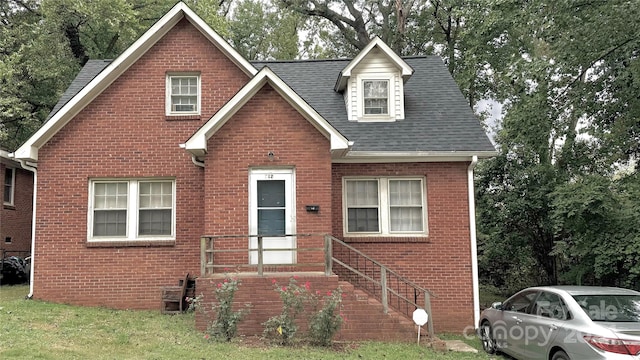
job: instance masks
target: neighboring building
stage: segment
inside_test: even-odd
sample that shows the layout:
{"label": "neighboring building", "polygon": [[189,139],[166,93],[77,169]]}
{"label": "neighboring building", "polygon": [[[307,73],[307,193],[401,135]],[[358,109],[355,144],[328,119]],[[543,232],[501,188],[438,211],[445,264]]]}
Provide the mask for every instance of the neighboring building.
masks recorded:
{"label": "neighboring building", "polygon": [[[495,155],[495,150],[440,58],[432,56],[400,58],[377,37],[353,60],[248,62],[185,5],[179,3],[118,58],[112,61],[92,60],[86,64],[41,129],[15,152],[15,158],[37,163],[38,172],[33,297],[74,304],[136,309],[158,308],[161,286],[172,285],[186,273],[201,274],[201,236],[330,233],[435,294],[432,302],[436,331],[459,331],[472,324],[477,303],[474,208],[472,173],[477,159]],[[242,249],[240,255],[221,255],[216,261],[233,265],[255,264],[254,240],[245,236],[214,239],[216,249]],[[265,252],[265,263],[297,263],[305,256],[287,251]],[[265,247],[302,246],[303,237],[265,238]],[[324,258],[308,256],[309,262]]]}
{"label": "neighboring building", "polygon": [[0,249],[4,256],[18,256],[22,258],[29,256],[31,249],[33,190],[33,173],[22,168],[19,162],[10,159],[6,150],[0,149],[0,170],[3,180],[3,205],[0,212]]}

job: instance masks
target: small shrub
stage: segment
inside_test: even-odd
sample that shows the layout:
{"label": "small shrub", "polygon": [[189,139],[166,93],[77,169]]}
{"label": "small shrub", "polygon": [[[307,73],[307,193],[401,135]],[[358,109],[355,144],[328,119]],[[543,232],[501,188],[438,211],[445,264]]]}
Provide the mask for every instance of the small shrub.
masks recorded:
{"label": "small shrub", "polygon": [[263,337],[269,341],[282,345],[291,345],[298,330],[296,322],[298,315],[303,311],[305,303],[309,300],[309,290],[310,284],[307,282],[304,287],[298,286],[296,278],[291,277],[287,286],[280,286],[275,279],[273,280],[274,290],[278,292],[283,303],[282,314],[269,318],[263,325],[265,328],[263,332]]}
{"label": "small shrub", "polygon": [[312,344],[320,346],[331,346],[334,337],[340,329],[342,324],[345,319],[340,312],[342,305],[342,292],[340,288],[335,291],[329,292],[324,296],[321,309],[317,312],[317,306],[319,294],[315,299],[315,307],[316,311],[309,321],[309,336]]}
{"label": "small shrub", "polygon": [[[236,336],[238,323],[249,313],[250,304],[244,304],[248,308],[234,311],[233,306],[235,294],[241,284],[240,280],[226,276],[222,282],[217,283],[211,282],[215,285],[214,290],[214,295],[217,301],[212,305],[212,309],[216,314],[216,318],[208,325],[207,332],[211,339],[222,342],[229,341]],[[197,308],[200,306],[202,295],[190,300],[190,309]]]}

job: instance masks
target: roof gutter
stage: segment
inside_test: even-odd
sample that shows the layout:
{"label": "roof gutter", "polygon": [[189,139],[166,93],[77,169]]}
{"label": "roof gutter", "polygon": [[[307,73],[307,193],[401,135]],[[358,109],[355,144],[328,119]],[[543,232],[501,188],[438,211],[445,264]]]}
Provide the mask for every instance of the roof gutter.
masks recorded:
{"label": "roof gutter", "polygon": [[479,302],[479,286],[478,265],[477,244],[476,227],[475,204],[474,175],[474,170],[478,161],[478,157],[474,155],[471,159],[468,169],[468,197],[469,219],[470,240],[472,269],[473,308],[474,320],[474,328],[478,324],[480,315]]}
{"label": "roof gutter", "polygon": [[36,230],[37,190],[37,169],[36,164],[29,164],[26,160],[22,159],[15,159],[14,153],[9,153],[8,156],[19,162],[22,168],[32,172],[34,177],[33,184],[32,212],[31,241],[31,251],[30,256],[31,260],[30,264],[29,285],[29,292],[26,299],[30,299],[33,297],[34,289],[34,274],[35,252],[35,238]]}

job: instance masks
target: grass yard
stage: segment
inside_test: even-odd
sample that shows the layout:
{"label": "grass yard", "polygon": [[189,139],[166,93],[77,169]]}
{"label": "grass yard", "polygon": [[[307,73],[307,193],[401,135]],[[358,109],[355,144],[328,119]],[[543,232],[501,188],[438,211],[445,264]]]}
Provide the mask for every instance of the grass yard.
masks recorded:
{"label": "grass yard", "polygon": [[[156,311],[126,311],[72,306],[48,303],[36,300],[23,300],[28,291],[28,286],[1,286],[0,291],[0,359],[217,359],[382,359],[489,359],[483,352],[477,354],[436,352],[422,346],[407,344],[366,342],[355,344],[345,344],[344,349],[339,351],[308,347],[285,348],[256,345],[256,341],[238,340],[229,344],[221,344],[208,341],[194,327],[194,314],[163,315]],[[480,343],[476,340],[471,340],[471,345],[479,349]]]}

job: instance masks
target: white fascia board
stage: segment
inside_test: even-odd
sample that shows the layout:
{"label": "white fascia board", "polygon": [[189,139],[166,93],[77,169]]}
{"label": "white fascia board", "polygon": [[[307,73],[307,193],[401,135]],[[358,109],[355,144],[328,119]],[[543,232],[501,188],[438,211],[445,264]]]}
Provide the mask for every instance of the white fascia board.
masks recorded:
{"label": "white fascia board", "polygon": [[489,158],[497,155],[497,152],[475,151],[443,152],[378,152],[356,151],[349,151],[345,156],[333,159],[333,163],[392,163],[415,162],[454,162],[469,161],[474,155],[478,158]]}
{"label": "white fascia board", "polygon": [[184,148],[196,156],[200,156],[207,152],[207,140],[219,129],[239,110],[267,83],[268,83],[291,105],[325,136],[330,139],[331,145],[331,150],[339,150],[348,149],[350,145],[347,139],[336,130],[272,71],[269,67],[264,67],[231,99],[209,120],[195,133],[186,142]]}
{"label": "white fascia board", "polygon": [[68,102],[14,153],[16,159],[20,159],[37,162],[39,148],[48,141],[76,115],[91,102],[164,36],[181,20],[185,17],[195,26],[217,47],[231,58],[245,73],[253,75],[257,70],[214,31],[183,2],[179,2],[128,48],[102,71]]}
{"label": "white fascia board", "polygon": [[340,73],[334,89],[337,91],[343,90],[349,77],[351,77],[351,72],[372,50],[376,45],[401,71],[401,75],[405,81],[413,74],[414,70],[383,41],[377,36],[369,42],[369,43]]}

